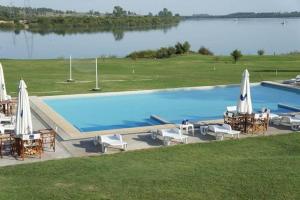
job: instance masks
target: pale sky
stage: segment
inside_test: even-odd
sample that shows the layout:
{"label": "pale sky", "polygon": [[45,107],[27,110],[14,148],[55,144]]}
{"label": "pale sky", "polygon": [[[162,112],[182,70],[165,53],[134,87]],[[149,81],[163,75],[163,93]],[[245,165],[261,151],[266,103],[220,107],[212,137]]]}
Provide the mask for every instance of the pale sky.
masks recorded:
{"label": "pale sky", "polygon": [[273,12],[300,11],[300,0],[177,0],[179,1],[171,0],[0,0],[0,5],[6,5],[23,6],[25,1],[33,7],[47,7],[56,9],[69,10],[83,11],[96,10],[102,12],[111,12],[114,5],[119,5],[128,10],[143,14],[150,12],[156,13],[160,10],[165,7],[176,13],[183,15],[187,15],[204,13],[211,14],[227,14],[235,12],[246,12],[250,11],[257,12]]}

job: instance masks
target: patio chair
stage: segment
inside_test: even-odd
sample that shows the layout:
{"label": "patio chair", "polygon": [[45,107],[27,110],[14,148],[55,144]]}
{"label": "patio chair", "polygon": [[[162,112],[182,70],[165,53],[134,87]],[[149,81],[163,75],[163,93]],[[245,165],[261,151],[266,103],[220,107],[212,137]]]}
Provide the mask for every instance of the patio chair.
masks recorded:
{"label": "patio chair", "polygon": [[279,125],[291,127],[292,130],[296,131],[300,130],[300,115],[296,115],[294,116],[280,116],[276,118],[273,118],[272,120],[272,124],[277,125]]}
{"label": "patio chair", "polygon": [[227,106],[227,112],[232,112],[233,113],[237,112],[237,106]]}
{"label": "patio chair", "polygon": [[12,156],[14,153],[14,139],[11,135],[7,134],[3,134],[5,135],[0,135],[0,157],[3,158],[3,151],[7,152],[7,149]]}
{"label": "patio chair", "polygon": [[7,123],[14,124],[15,122],[15,116],[0,116],[0,123]]}
{"label": "patio chair", "polygon": [[[38,131],[41,135],[43,150],[44,151],[46,149],[51,149],[55,152],[56,145],[55,140],[56,142],[56,131],[55,131],[52,129],[43,129]],[[54,130],[57,130],[57,126],[56,129]]]}
{"label": "patio chair", "polygon": [[227,124],[222,124],[224,125],[210,125],[208,126],[209,130],[210,131],[214,133],[217,139],[218,138],[220,137],[220,140],[223,140],[224,139],[224,135],[230,135],[233,139],[234,137],[239,138],[240,132],[241,131],[232,130],[231,126]]}
{"label": "patio chair", "polygon": [[163,129],[159,130],[155,133],[153,133],[152,138],[154,139],[158,139],[162,140],[165,146],[169,146],[170,145],[172,141],[177,142],[179,142],[187,144],[188,142],[188,137],[187,135],[183,135],[182,130],[183,129],[173,128],[171,129]]}
{"label": "patio chair", "polygon": [[123,139],[121,135],[120,134],[117,134],[113,135],[104,135],[96,136],[94,139],[94,144],[96,145],[100,144],[101,146],[101,151],[102,153],[106,153],[108,147],[112,147],[114,148],[118,147],[125,151],[127,150],[127,143],[123,141]]}
{"label": "patio chair", "polygon": [[254,114],[252,118],[251,124],[251,128],[252,134],[256,133],[260,133],[262,132],[263,134],[267,131],[269,123],[269,114],[265,112],[265,113],[258,114]]}
{"label": "patio chair", "polygon": [[5,134],[7,132],[13,132],[15,129],[15,124],[7,124],[3,125],[5,124],[0,124],[0,134]]}

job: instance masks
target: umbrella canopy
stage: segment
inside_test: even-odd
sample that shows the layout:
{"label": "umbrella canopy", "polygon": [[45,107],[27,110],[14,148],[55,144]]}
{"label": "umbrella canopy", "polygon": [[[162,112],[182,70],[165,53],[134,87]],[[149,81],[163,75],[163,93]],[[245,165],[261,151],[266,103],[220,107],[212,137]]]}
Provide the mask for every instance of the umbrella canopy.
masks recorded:
{"label": "umbrella canopy", "polygon": [[237,108],[238,113],[245,114],[252,114],[253,111],[252,104],[250,89],[249,73],[247,69],[246,69],[243,74],[243,77],[241,83],[240,95],[238,103]]}
{"label": "umbrella canopy", "polygon": [[3,69],[1,62],[0,64],[0,101],[4,101],[8,100],[7,95],[5,83]]}
{"label": "umbrella canopy", "polygon": [[32,120],[31,115],[30,104],[27,89],[27,87],[24,81],[20,79],[18,98],[17,110],[16,115],[16,121],[15,134],[17,135],[32,134],[33,130],[32,125]]}

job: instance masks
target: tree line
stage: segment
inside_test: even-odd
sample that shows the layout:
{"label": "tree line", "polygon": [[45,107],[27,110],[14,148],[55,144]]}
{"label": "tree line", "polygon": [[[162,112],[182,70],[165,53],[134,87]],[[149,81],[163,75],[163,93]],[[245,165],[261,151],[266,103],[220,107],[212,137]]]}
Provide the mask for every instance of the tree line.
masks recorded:
{"label": "tree line", "polygon": [[[138,15],[133,12],[124,10],[121,6],[115,6],[112,12],[101,15],[99,12],[93,11],[86,13],[79,13],[71,11],[61,11],[44,8],[24,8],[0,6],[0,20],[4,21],[0,23],[0,27],[5,28],[13,28],[20,29],[25,28],[34,32],[59,32],[77,30],[84,32],[89,32],[89,30],[117,29],[148,28],[155,28],[173,25],[172,26],[178,25],[180,21],[180,15],[173,15],[172,12],[165,8],[156,15]],[[10,23],[3,23],[8,22]]]}

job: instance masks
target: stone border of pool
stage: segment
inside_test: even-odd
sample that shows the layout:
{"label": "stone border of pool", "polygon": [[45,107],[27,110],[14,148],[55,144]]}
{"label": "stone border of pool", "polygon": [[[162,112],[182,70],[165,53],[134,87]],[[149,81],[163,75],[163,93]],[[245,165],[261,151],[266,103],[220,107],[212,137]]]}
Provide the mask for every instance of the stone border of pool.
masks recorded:
{"label": "stone border of pool", "polygon": [[[202,90],[218,88],[223,87],[232,87],[240,85],[238,84],[232,84],[228,85],[207,86],[195,87],[189,87],[165,89],[146,90],[136,91],[116,92],[112,92],[92,94],[80,94],[70,95],[48,96],[40,97],[34,96],[30,96],[31,108],[41,119],[53,129],[57,131],[58,134],[62,140],[72,140],[90,138],[94,137],[98,135],[111,134],[132,134],[150,132],[148,131],[155,130],[165,128],[173,128],[177,126],[174,124],[166,124],[149,126],[129,128],[118,129],[99,131],[88,132],[82,133],[77,129],[69,122],[51,108],[47,104],[43,102],[44,99],[75,98],[91,97],[96,96],[110,96],[114,95],[135,94],[144,94],[148,93],[159,92],[183,90]],[[286,88],[291,89],[290,87],[285,87],[285,85],[274,82],[265,81],[260,83],[253,83],[250,85],[268,85],[282,88]],[[295,89],[300,92],[300,89]]]}

